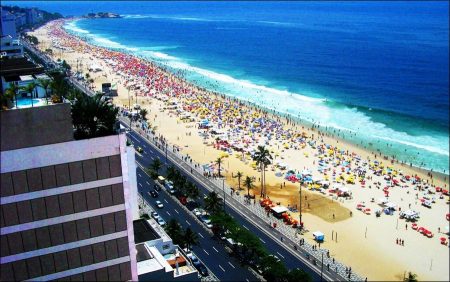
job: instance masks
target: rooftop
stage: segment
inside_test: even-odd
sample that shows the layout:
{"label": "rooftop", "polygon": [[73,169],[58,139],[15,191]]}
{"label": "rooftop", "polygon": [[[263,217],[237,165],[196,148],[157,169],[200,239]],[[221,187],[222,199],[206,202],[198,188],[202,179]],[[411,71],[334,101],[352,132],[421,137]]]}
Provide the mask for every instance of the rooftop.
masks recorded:
{"label": "rooftop", "polygon": [[3,59],[0,61],[0,76],[14,76],[27,75],[43,73],[44,71],[43,66],[36,64],[24,57],[17,58],[13,58]]}
{"label": "rooftop", "polygon": [[146,219],[141,219],[133,221],[134,234],[135,240],[135,244],[137,244],[157,239],[161,238],[151,227],[149,223],[148,223]]}

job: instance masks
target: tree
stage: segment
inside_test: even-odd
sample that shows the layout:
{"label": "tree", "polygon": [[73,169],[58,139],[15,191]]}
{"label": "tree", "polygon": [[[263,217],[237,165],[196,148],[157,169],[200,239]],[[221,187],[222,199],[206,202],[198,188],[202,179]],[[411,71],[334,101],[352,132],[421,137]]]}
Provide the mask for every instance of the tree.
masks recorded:
{"label": "tree", "polygon": [[254,188],[253,182],[254,182],[253,178],[252,178],[248,176],[245,178],[244,185],[247,189],[247,195],[249,200],[250,198],[250,196],[249,191]]}
{"label": "tree", "polygon": [[74,136],[75,139],[84,139],[111,135],[115,134],[115,128],[117,119],[118,109],[102,99],[102,95],[96,95],[92,97],[84,95],[72,105],[72,118],[75,129]]}
{"label": "tree", "polygon": [[161,160],[160,162],[159,158],[155,158],[152,164],[151,163],[151,167],[157,174],[162,165]]}
{"label": "tree", "polygon": [[241,185],[241,178],[243,177],[243,173],[239,171],[238,171],[235,177],[236,178],[238,179],[238,190],[241,190],[240,183]]}
{"label": "tree", "polygon": [[198,243],[198,237],[196,233],[195,233],[188,227],[185,231],[182,239],[184,244],[187,249],[189,249],[193,246],[191,245],[197,245]]}
{"label": "tree", "polygon": [[177,175],[177,171],[178,172],[174,166],[169,166],[167,169],[167,179],[173,181]]}
{"label": "tree", "polygon": [[288,271],[284,264],[278,259],[271,255],[266,255],[268,256],[264,256],[261,260],[261,268],[263,276],[267,281],[285,281],[287,277],[288,273]]}
{"label": "tree", "polygon": [[47,79],[41,79],[43,78],[39,79],[38,80],[38,85],[44,89],[45,91],[46,101],[48,105],[48,89],[50,88],[51,84],[51,80]]}
{"label": "tree", "polygon": [[187,182],[186,185],[186,196],[191,199],[195,201],[198,198],[200,194],[200,192],[197,186],[191,182]]}
{"label": "tree", "polygon": [[210,219],[213,226],[212,230],[214,234],[219,235],[221,236],[225,234],[226,231],[230,231],[238,229],[237,228],[237,224],[233,218],[229,215],[225,213],[221,210],[220,212],[213,214]]}
{"label": "tree", "polygon": [[147,117],[148,111],[145,109],[141,109],[140,111],[140,115],[142,118],[142,119],[146,121],[147,120],[146,115]]}
{"label": "tree", "polygon": [[221,211],[222,209],[223,202],[222,199],[219,198],[217,193],[215,192],[210,192],[208,196],[206,198],[204,202],[205,206],[205,210],[209,212],[210,214],[214,214]]}
{"label": "tree", "polygon": [[291,270],[290,270],[288,274],[287,275],[287,282],[295,282],[299,281],[310,282],[312,281],[312,277],[302,269],[296,268]]}
{"label": "tree", "polygon": [[181,226],[176,219],[171,219],[164,228],[166,232],[172,239],[174,244],[181,244],[183,241],[183,235]]}
{"label": "tree", "polygon": [[404,281],[411,282],[415,282],[419,281],[417,279],[417,274],[410,272],[408,272],[408,277],[407,275],[404,279]]}
{"label": "tree", "polygon": [[223,162],[221,157],[220,157],[218,158],[217,158],[216,162],[218,165],[218,176],[221,177],[221,165]]}
{"label": "tree", "polygon": [[14,83],[10,83],[9,87],[5,90],[5,92],[1,97],[1,104],[2,108],[4,107],[8,107],[8,104],[11,102],[16,101],[16,108],[17,106],[17,93],[19,89],[19,87]]}
{"label": "tree", "polygon": [[259,146],[258,145],[257,150],[254,154],[253,158],[256,162],[256,164],[260,166],[261,170],[261,196],[266,197],[265,184],[265,170],[266,166],[270,164],[272,159],[272,157],[270,154],[269,150],[268,150],[263,146]]}

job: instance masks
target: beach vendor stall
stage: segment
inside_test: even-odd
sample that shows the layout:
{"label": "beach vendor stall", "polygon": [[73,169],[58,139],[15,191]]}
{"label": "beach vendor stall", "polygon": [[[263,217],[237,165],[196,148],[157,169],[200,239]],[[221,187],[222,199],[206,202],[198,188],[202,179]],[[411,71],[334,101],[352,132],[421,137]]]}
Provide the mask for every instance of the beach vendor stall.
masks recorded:
{"label": "beach vendor stall", "polygon": [[282,206],[276,206],[271,208],[272,214],[277,218],[282,218],[282,214],[289,211],[288,210],[286,207]]}
{"label": "beach vendor stall", "polygon": [[315,240],[318,242],[323,242],[324,240],[324,235],[323,233],[319,231],[314,231],[316,232],[313,232],[314,241]]}

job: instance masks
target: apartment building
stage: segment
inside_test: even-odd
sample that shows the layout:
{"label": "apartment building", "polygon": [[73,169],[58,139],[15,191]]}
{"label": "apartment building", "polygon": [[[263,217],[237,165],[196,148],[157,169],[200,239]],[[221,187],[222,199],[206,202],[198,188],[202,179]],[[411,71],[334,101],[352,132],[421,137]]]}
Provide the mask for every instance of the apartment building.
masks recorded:
{"label": "apartment building", "polygon": [[70,103],[53,105],[0,112],[1,128],[1,136],[0,243],[0,281],[22,280],[45,281],[55,280],[74,281],[85,281],[106,280],[121,281],[138,280],[133,224],[133,218],[138,217],[137,202],[134,149],[126,146],[126,139],[123,134],[83,140],[74,140],[70,111]]}

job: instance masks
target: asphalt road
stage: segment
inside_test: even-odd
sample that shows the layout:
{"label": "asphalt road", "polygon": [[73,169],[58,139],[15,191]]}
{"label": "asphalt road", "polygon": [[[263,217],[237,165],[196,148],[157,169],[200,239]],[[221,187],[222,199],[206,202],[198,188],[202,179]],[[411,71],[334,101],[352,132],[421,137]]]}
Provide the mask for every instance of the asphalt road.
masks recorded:
{"label": "asphalt road", "polygon": [[[301,256],[299,251],[295,251],[292,243],[290,246],[288,240],[281,241],[282,234],[275,230],[269,227],[267,223],[244,208],[237,208],[241,204],[232,199],[229,195],[226,195],[227,206],[226,211],[238,222],[245,228],[257,236],[265,246],[269,252],[275,255],[284,262],[289,269],[298,268],[302,268],[311,275],[314,281],[321,281],[320,272],[320,262],[315,266],[305,264],[300,258]],[[159,158],[164,165],[166,159],[164,154],[152,146],[142,137],[134,131],[130,131],[127,135],[132,143],[137,147],[139,146],[143,148],[142,154],[136,154],[136,160],[145,167],[149,167],[155,158]],[[219,275],[228,273],[223,264],[223,262],[215,263],[219,260],[223,260],[224,257],[228,259],[229,255],[223,255],[223,248],[220,250],[215,247],[218,251],[208,252],[207,257],[201,257],[197,250],[193,251],[199,254],[200,259],[204,260],[208,267],[215,264],[219,264],[222,267],[210,268],[217,276],[220,279],[225,278],[225,280],[235,280],[228,275]],[[194,176],[181,170],[182,173],[199,187],[201,194],[200,198],[209,193],[209,191],[206,187],[205,181],[199,180],[199,176]],[[324,266],[323,276],[325,280],[338,280],[338,278],[334,279],[333,274],[325,270]],[[236,268],[232,267],[227,263],[230,270],[237,270],[237,264],[232,263]],[[184,222],[184,216],[178,216],[180,223]],[[213,259],[213,263],[207,264],[205,259]],[[173,164],[170,157],[168,160],[169,165]],[[210,241],[207,241],[201,246],[208,245]],[[183,163],[177,163],[178,166],[183,166]],[[190,170],[186,164],[186,171]],[[151,198],[152,202],[156,201],[147,194]],[[160,171],[164,174],[164,168]],[[166,220],[167,214],[163,218]],[[211,240],[218,244],[216,240]],[[233,208],[229,207],[232,203]],[[140,178],[138,174],[138,183]],[[241,278],[237,280],[246,280]],[[288,247],[292,249],[288,251]],[[221,193],[218,194],[223,197]],[[221,268],[225,269],[224,272]]]}
{"label": "asphalt road", "polygon": [[[177,199],[166,192],[164,188],[160,191],[157,198],[151,197],[148,192],[154,189],[154,182],[138,165],[136,171],[137,176],[138,190],[151,206],[167,223],[171,219],[176,219],[185,230],[188,226],[198,235],[199,243],[191,248],[196,255],[221,281],[254,281],[258,278],[245,267],[242,267],[239,262],[232,257],[226,255],[226,251],[224,245],[218,240],[212,238],[207,228],[204,224],[197,221],[193,213],[183,208]],[[136,157],[137,162],[142,164],[148,167],[152,161],[149,155],[140,156],[137,152]],[[165,206],[162,208],[158,208],[155,203],[158,199]]]}

